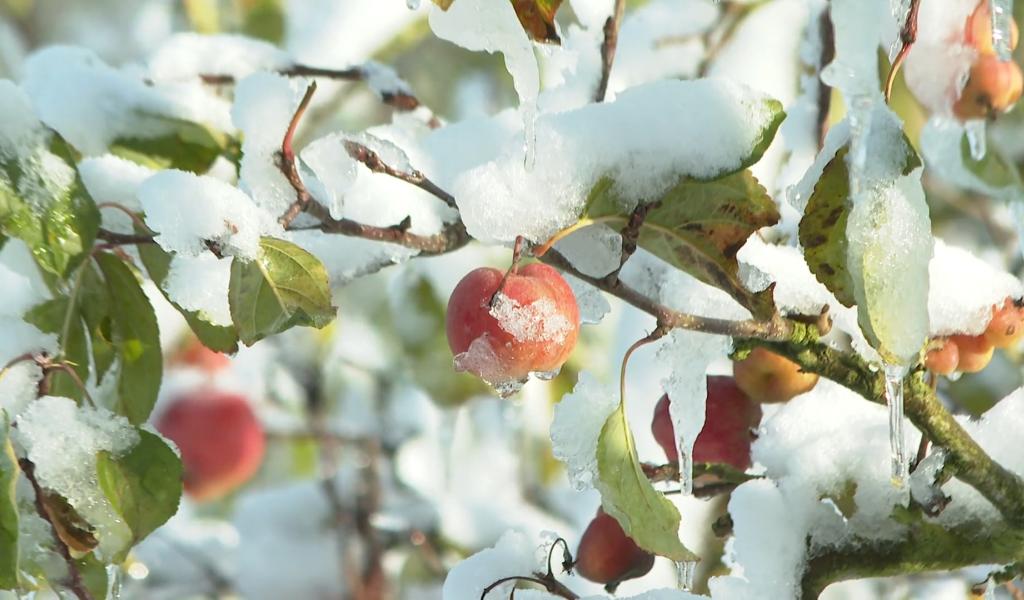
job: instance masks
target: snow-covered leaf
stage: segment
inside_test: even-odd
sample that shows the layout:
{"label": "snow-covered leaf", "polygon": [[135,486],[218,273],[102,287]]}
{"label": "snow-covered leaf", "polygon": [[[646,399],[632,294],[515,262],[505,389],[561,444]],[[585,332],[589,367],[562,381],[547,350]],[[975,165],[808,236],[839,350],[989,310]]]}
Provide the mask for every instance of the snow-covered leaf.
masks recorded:
{"label": "snow-covered leaf", "polygon": [[113,141],[109,149],[110,153],[138,164],[158,170],[172,168],[199,174],[205,173],[217,157],[224,153],[238,161],[238,144],[227,135],[200,124],[185,120],[158,116],[152,116],[156,120],[166,121],[167,133],[153,137],[123,137]]}
{"label": "snow-covered leaf", "polygon": [[95,257],[109,289],[112,340],[119,356],[117,399],[113,406],[114,410],[136,425],[146,421],[155,403],[162,376],[162,358],[157,321],[154,311],[134,274],[120,258],[113,254],[102,252]]}
{"label": "snow-covered leaf", "polygon": [[138,443],[126,454],[117,456],[105,451],[98,452],[96,466],[99,485],[107,499],[132,531],[132,544],[137,543],[164,523],[177,512],[182,490],[182,463],[176,453],[157,435],[140,429]]}
{"label": "snow-covered leaf", "polygon": [[528,36],[534,41],[559,44],[560,40],[555,25],[555,16],[563,0],[511,0],[518,18]]}
{"label": "snow-covered leaf", "polygon": [[[30,247],[39,265],[54,275],[63,276],[81,261],[92,246],[99,223],[99,212],[74,168],[70,149],[64,141],[54,134],[49,144],[44,146],[44,136],[38,137],[36,145],[18,148],[17,154],[10,156],[0,152],[0,231],[7,236],[20,238]],[[0,151],[5,144],[17,141],[0,139]]]}
{"label": "snow-covered leaf", "polygon": [[[769,290],[755,293],[747,289],[739,278],[736,254],[750,235],[760,228],[777,223],[779,216],[776,206],[765,190],[747,169],[712,181],[702,181],[685,178],[652,204],[643,222],[638,240],[639,246],[702,281],[725,291],[758,317],[767,318],[774,312],[774,304]],[[606,177],[592,190],[585,217],[621,229],[629,223],[630,215],[613,195],[614,185]]]}
{"label": "snow-covered leaf", "polygon": [[170,270],[172,256],[155,244],[143,244],[138,246],[138,251],[144,266],[150,277],[161,292],[176,309],[182,314],[192,331],[205,346],[213,350],[224,353],[233,353],[237,351],[238,336],[233,328],[211,324],[196,312],[185,309],[171,299],[163,286]]}
{"label": "snow-covered leaf", "polygon": [[799,225],[799,237],[807,264],[819,282],[823,284],[846,306],[852,306],[855,302],[853,291],[853,283],[845,266],[847,250],[846,227],[850,206],[848,171],[846,165],[847,147],[842,147],[825,167],[815,187]]}
{"label": "snow-covered leaf", "polygon": [[0,589],[12,589],[18,585],[18,553],[19,517],[15,497],[15,487],[18,476],[17,462],[9,436],[9,422],[5,412],[0,411]]}
{"label": "snow-covered leaf", "polygon": [[229,292],[231,314],[241,341],[248,346],[265,337],[299,325],[321,328],[334,318],[336,309],[332,304],[329,284],[325,267],[316,257],[293,243],[269,237],[262,237],[256,260],[248,261],[235,258],[232,264]]}
{"label": "snow-covered leaf", "polygon": [[599,479],[597,487],[601,494],[603,509],[617,520],[628,535],[643,549],[678,562],[699,560],[697,556],[687,549],[679,539],[678,532],[681,517],[674,504],[662,494],[655,490],[640,466],[634,441],[625,416],[624,406],[620,404],[619,408],[610,415],[603,428],[598,442],[597,455]]}

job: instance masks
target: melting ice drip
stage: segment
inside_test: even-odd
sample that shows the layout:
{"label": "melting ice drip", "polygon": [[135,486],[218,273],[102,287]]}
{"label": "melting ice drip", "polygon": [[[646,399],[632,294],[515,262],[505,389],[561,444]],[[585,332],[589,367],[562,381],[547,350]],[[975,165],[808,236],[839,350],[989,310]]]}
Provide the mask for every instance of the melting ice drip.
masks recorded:
{"label": "melting ice drip", "polygon": [[679,479],[680,485],[680,494],[687,496],[692,495],[693,479],[692,473],[693,469],[693,463],[691,447],[680,437],[677,441]]}
{"label": "melting ice drip", "polygon": [[985,156],[987,151],[986,136],[986,121],[983,119],[973,119],[965,122],[965,132],[967,137],[971,158],[976,161],[982,160]]}
{"label": "melting ice drip", "polygon": [[992,23],[992,44],[1000,60],[1005,62],[1012,59],[1011,36],[1012,38],[1011,26],[1013,11],[1013,0],[989,0]]}
{"label": "melting ice drip", "polygon": [[907,367],[895,365],[886,365],[884,369],[886,394],[886,399],[889,411],[889,435],[891,451],[892,471],[892,480],[895,485],[902,487],[907,477],[908,471],[908,456],[906,450],[904,426],[904,405],[903,382],[908,371]]}
{"label": "melting ice drip", "polygon": [[676,562],[677,587],[682,590],[689,591],[693,589],[697,563],[696,561],[684,561],[680,562]]}

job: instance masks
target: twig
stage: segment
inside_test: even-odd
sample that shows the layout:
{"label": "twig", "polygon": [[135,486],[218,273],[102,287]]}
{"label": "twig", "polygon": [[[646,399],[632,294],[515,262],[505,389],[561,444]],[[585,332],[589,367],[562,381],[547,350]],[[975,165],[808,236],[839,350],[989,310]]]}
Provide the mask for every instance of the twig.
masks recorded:
{"label": "twig", "polygon": [[40,517],[50,525],[53,539],[58,552],[64,560],[68,569],[69,579],[66,584],[79,600],[93,600],[93,597],[85,584],[77,564],[72,557],[67,546],[60,537],[54,524],[43,502],[44,493],[35,475],[35,465],[28,458],[20,458],[18,463],[24,475],[31,485],[34,493],[34,502],[36,511]]}
{"label": "twig", "polygon": [[536,574],[533,576],[510,576],[499,579],[487,586],[481,593],[480,600],[484,600],[492,590],[505,583],[516,581],[528,581],[542,586],[550,593],[554,594],[567,600],[578,600],[579,596],[552,577],[548,577],[540,574]]}
{"label": "twig", "polygon": [[920,0],[910,0],[910,4],[907,16],[900,32],[900,37],[901,47],[890,68],[885,85],[885,99],[887,103],[891,100],[892,87],[896,76],[906,57],[917,38],[918,20],[918,16],[920,4]]}
{"label": "twig", "polygon": [[605,276],[605,280],[612,289],[619,284],[619,275],[626,262],[635,253],[642,226],[649,211],[657,205],[657,203],[650,203],[640,202],[632,212],[626,225],[620,233],[621,241],[621,248],[618,268]]}
{"label": "twig", "polygon": [[601,50],[602,69],[600,79],[594,97],[594,102],[603,102],[606,95],[617,46],[618,35],[625,8],[625,0],[615,0],[613,12],[606,20],[603,30],[604,35]]}
{"label": "twig", "polygon": [[130,245],[151,244],[155,243],[155,235],[137,234],[125,234],[114,232],[104,229],[98,229],[96,238],[113,245]]}
{"label": "twig", "polygon": [[821,51],[818,61],[816,78],[818,87],[817,102],[817,115],[816,130],[819,150],[823,147],[827,129],[826,125],[831,107],[832,88],[821,79],[820,75],[825,66],[831,63],[835,56],[835,49],[834,26],[831,18],[829,4],[822,9],[819,18],[819,33],[821,40]]}
{"label": "twig", "polygon": [[281,149],[278,155],[278,166],[296,192],[296,198],[279,220],[282,227],[287,228],[298,215],[303,212],[312,199],[301,180],[298,170],[293,145],[293,139],[299,123],[309,104],[317,88],[316,81],[310,83],[291,120],[282,141]]}
{"label": "twig", "polygon": [[377,153],[363,145],[351,140],[345,140],[344,145],[349,155],[369,168],[373,172],[386,174],[411,184],[437,197],[450,207],[457,210],[457,205],[453,196],[435,184],[420,171],[413,169],[407,172],[393,167],[384,162]]}

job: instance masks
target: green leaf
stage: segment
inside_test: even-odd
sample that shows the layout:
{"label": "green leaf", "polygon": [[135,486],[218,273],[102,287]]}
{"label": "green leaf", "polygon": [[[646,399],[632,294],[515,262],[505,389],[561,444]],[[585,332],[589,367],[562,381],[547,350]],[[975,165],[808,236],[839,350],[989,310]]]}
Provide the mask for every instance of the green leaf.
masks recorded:
{"label": "green leaf", "polygon": [[82,578],[84,584],[93,598],[107,598],[108,581],[106,565],[91,553],[75,560],[76,565]]}
{"label": "green leaf", "polygon": [[184,317],[190,328],[205,346],[219,352],[231,354],[236,352],[238,348],[238,336],[233,328],[211,324],[200,313],[185,309],[171,299],[169,295],[164,291],[163,286],[170,269],[171,256],[156,244],[141,244],[137,248],[143,264],[152,280],[164,296],[179,312]]}
{"label": "green leaf", "polygon": [[[749,236],[762,227],[777,223],[779,215],[774,202],[749,171],[744,170],[712,181],[682,180],[650,207],[640,231],[637,245],[703,282],[726,291],[757,318],[769,318],[775,311],[771,288],[757,293],[749,291],[739,279],[736,255]],[[631,215],[613,195],[613,187],[606,178],[595,186],[588,201],[585,217],[621,229],[627,225]]]}
{"label": "green leaf", "polygon": [[18,586],[18,557],[19,515],[17,510],[15,489],[19,471],[17,461],[9,435],[10,427],[6,411],[0,410],[0,589],[10,590]]}
{"label": "green leaf", "polygon": [[619,407],[610,415],[602,429],[598,442],[597,457],[599,480],[597,487],[601,495],[603,509],[617,520],[624,530],[642,549],[678,562],[695,561],[699,558],[681,543],[678,534],[681,517],[674,504],[654,488],[643,471],[637,456],[633,437],[626,420],[624,406],[620,403]]}
{"label": "green leaf", "polygon": [[114,141],[109,149],[112,154],[148,167],[158,170],[173,168],[200,174],[205,173],[217,157],[227,152],[232,145],[232,141],[229,136],[198,123],[156,115],[145,115],[159,124],[164,126],[169,132],[155,137],[121,138]]}
{"label": "green leaf", "polygon": [[843,304],[848,307],[855,305],[853,282],[847,268],[847,248],[846,227],[851,206],[848,171],[846,164],[847,147],[842,147],[825,167],[810,197],[798,230],[800,243],[804,250],[805,259],[812,273]]}
{"label": "green leaf", "polygon": [[[54,334],[58,336],[60,358],[71,366],[82,382],[86,382],[89,377],[89,349],[82,320],[80,303],[66,296],[52,299],[35,306],[24,315],[24,320],[38,328],[41,332]],[[82,388],[67,372],[57,371],[50,376],[50,393],[75,399],[81,401],[83,394]]]}
{"label": "green leaf", "polygon": [[120,456],[114,456],[104,450],[97,454],[97,474],[99,485],[108,500],[132,532],[133,546],[163,524],[177,512],[182,490],[183,469],[180,458],[158,435],[139,429],[140,440],[130,451]]}
{"label": "green leaf", "polygon": [[560,40],[554,23],[556,14],[563,0],[511,0],[512,4],[520,23],[530,39],[539,42],[560,44]]}
{"label": "green leaf", "polygon": [[79,307],[91,344],[95,380],[98,384],[117,359],[117,349],[114,344],[113,327],[113,317],[111,313],[112,301],[108,287],[97,267],[91,264],[87,264],[82,267],[84,271],[81,275],[81,288],[78,293]]}
{"label": "green leaf", "polygon": [[988,147],[984,156],[979,160],[975,160],[971,154],[970,145],[966,132],[961,139],[961,155],[964,166],[976,177],[988,186],[998,189],[1022,185],[1021,177],[1017,167],[1012,161],[1008,160],[996,148]]}
{"label": "green leaf", "polygon": [[114,408],[115,412],[125,416],[132,424],[140,424],[146,421],[155,403],[162,376],[162,358],[158,327],[154,311],[134,274],[119,257],[111,253],[101,252],[94,257],[105,278],[110,295],[110,308],[113,342],[120,359],[120,370],[118,376],[118,396]]}
{"label": "green leaf", "polygon": [[321,328],[334,319],[336,309],[331,303],[331,293],[325,267],[317,258],[293,243],[265,236],[261,240],[257,259],[247,262],[236,257],[232,262],[229,287],[230,311],[241,342],[250,345],[267,336],[281,332],[297,325]]}
{"label": "green leaf", "polygon": [[249,0],[245,5],[242,32],[251,37],[262,39],[275,44],[279,44],[283,41],[285,29],[285,13],[281,0]]}
{"label": "green leaf", "polygon": [[763,101],[765,106],[771,113],[771,119],[761,131],[750,152],[741,162],[739,166],[735,169],[717,176],[738,172],[744,170],[758,162],[771,144],[779,128],[786,117],[783,105],[780,101],[769,97]]}
{"label": "green leaf", "polygon": [[38,142],[34,147],[21,148],[17,156],[0,158],[0,233],[6,236],[20,238],[28,245],[41,268],[59,277],[63,277],[82,261],[91,249],[99,226],[99,212],[84,186],[74,165],[71,148],[53,133],[49,143]]}

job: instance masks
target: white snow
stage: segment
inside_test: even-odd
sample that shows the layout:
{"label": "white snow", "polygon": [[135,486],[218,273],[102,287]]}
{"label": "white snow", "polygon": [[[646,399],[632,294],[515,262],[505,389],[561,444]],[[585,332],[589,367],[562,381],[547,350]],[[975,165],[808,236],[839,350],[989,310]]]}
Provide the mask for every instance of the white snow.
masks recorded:
{"label": "white snow", "polygon": [[233,322],[231,317],[228,296],[231,260],[226,258],[219,259],[210,252],[204,252],[194,256],[183,254],[177,254],[173,256],[168,274],[162,286],[170,299],[186,310],[194,311],[204,320],[216,325],[231,326]]}
{"label": "white snow", "polygon": [[908,55],[903,68],[904,78],[911,92],[931,112],[941,116],[951,116],[952,106],[966,81],[970,67],[977,55],[976,51],[964,43],[965,22],[980,0],[947,0],[941,3],[922,2],[919,9],[917,39]]}
{"label": "white snow", "polygon": [[561,343],[573,328],[575,324],[569,321],[564,315],[560,313],[556,304],[551,298],[541,298],[524,306],[514,299],[503,293],[497,293],[489,313],[498,323],[499,327],[510,334],[519,342],[548,342],[554,344]]}
{"label": "white snow", "polygon": [[344,147],[344,143],[348,138],[342,134],[331,134],[313,141],[302,150],[300,156],[303,165],[313,172],[314,177],[303,178],[310,192],[321,202],[327,206],[333,218],[339,219],[344,216],[344,203],[345,195],[354,183],[358,174],[356,161],[350,157]]}
{"label": "white snow", "polygon": [[212,241],[220,245],[225,253],[247,259],[255,259],[261,234],[271,234],[280,228],[272,216],[258,206],[242,191],[217,179],[172,169],[159,172],[148,179],[140,186],[138,193],[144,211],[146,224],[157,233],[156,240],[167,251],[195,257],[207,251],[204,241]]}
{"label": "white snow", "polygon": [[287,54],[270,43],[239,35],[228,34],[206,35],[190,32],[181,32],[173,35],[164,41],[150,57],[147,64],[150,76],[154,81],[163,82],[181,81],[204,75],[227,75],[239,80],[255,72],[263,70],[270,71],[284,69],[292,64]]}
{"label": "white snow", "polygon": [[[576,221],[592,187],[605,175],[615,179],[615,190],[627,202],[652,201],[683,177],[709,179],[739,167],[752,150],[774,114],[768,98],[748,88],[723,80],[661,81],[633,88],[619,95],[614,102],[589,105],[576,110],[543,116],[538,120],[536,164],[530,170],[524,166],[521,144],[513,138],[496,158],[460,174],[448,188],[456,198],[470,234],[484,242],[510,242],[519,234],[539,243]],[[679,140],[715,139],[714,145],[683,143]]]}
{"label": "white snow", "polygon": [[[78,165],[79,173],[86,188],[90,195],[97,204],[109,203],[118,205],[137,213],[143,210],[138,198],[138,190],[142,183],[156,172],[152,169],[113,155],[106,154],[101,156],[85,158]],[[123,233],[134,233],[134,221],[120,209],[109,207],[102,207],[101,212],[104,227],[112,231]]]}
{"label": "white snow", "polygon": [[[479,600],[484,589],[496,581],[504,577],[529,575],[536,570],[543,572],[547,566],[535,556],[537,547],[526,534],[510,531],[503,535],[493,547],[479,552],[459,563],[449,572],[444,584],[442,596],[442,600]],[[496,598],[505,598],[515,585],[511,582],[496,587],[491,593]]]}
{"label": "white snow", "polygon": [[112,507],[99,487],[96,472],[96,457],[98,452],[105,451],[117,456],[130,450],[138,441],[138,434],[126,419],[103,408],[78,407],[70,398],[45,396],[31,403],[18,418],[14,438],[36,467],[36,475],[41,485],[60,494],[96,529],[99,555],[109,558],[121,550],[130,540],[131,533]]}
{"label": "white snow", "polygon": [[598,478],[596,451],[600,434],[608,418],[618,405],[619,401],[617,392],[614,387],[599,383],[593,375],[583,372],[571,393],[564,395],[554,409],[554,415],[550,430],[553,455],[565,464],[570,482],[577,491],[593,487]]}

